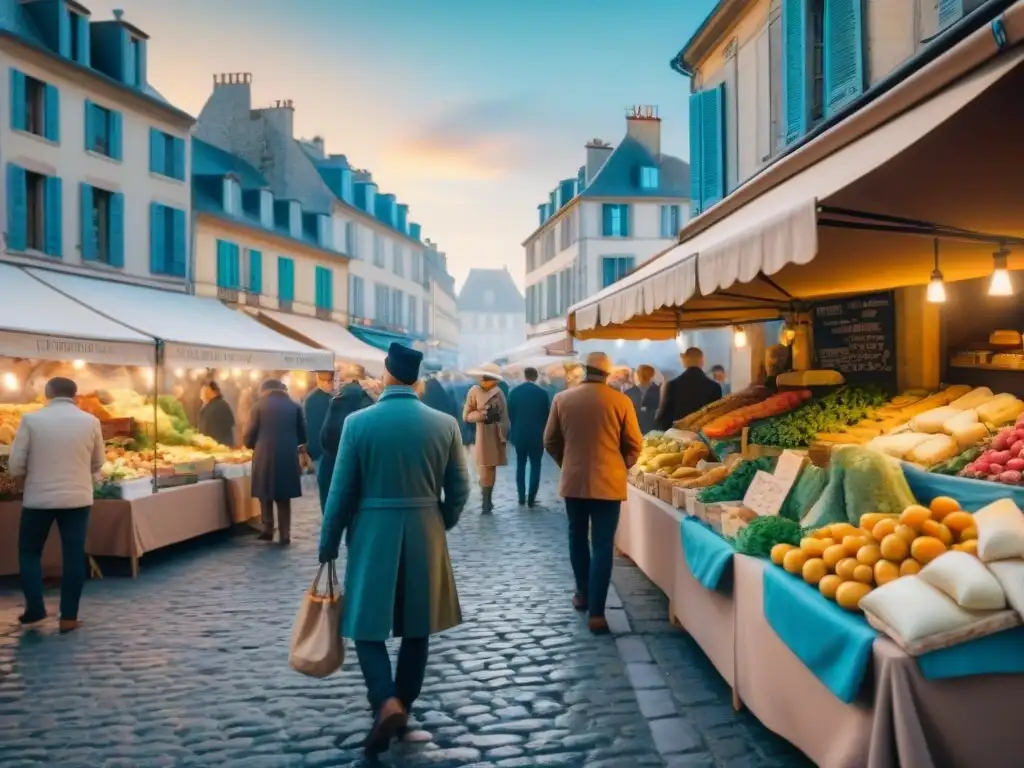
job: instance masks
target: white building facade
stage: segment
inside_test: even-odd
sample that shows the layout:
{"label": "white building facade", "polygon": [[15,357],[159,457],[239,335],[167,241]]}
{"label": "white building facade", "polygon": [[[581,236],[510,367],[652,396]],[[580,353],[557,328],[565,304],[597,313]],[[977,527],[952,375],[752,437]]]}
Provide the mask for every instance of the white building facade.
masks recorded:
{"label": "white building facade", "polygon": [[437,245],[428,241],[428,247],[424,254],[429,286],[428,301],[429,311],[425,320],[429,321],[429,326],[426,330],[428,339],[425,360],[430,367],[443,370],[458,368],[460,362],[459,355],[461,327],[458,315],[457,298],[453,277],[448,272],[446,254],[437,250]]}
{"label": "white building facade", "polygon": [[0,15],[0,103],[10,106],[0,119],[0,161],[5,169],[0,191],[0,210],[4,211],[3,259],[11,262],[184,290],[188,282],[191,209],[189,131],[194,119],[169,104],[147,84],[146,72],[148,35],[121,17],[95,21],[85,6],[61,0],[1,1]]}
{"label": "white building facade", "polygon": [[460,332],[459,357],[463,368],[478,365],[492,360],[506,351],[525,342],[525,306],[523,297],[507,269],[481,269],[473,268],[470,272],[458,295],[457,303]]}
{"label": "white building facade", "polygon": [[526,272],[526,332],[530,338],[565,330],[565,314],[570,305],[604,288],[675,243],[678,232],[689,216],[689,165],[684,161],[661,153],[661,122],[652,110],[636,108],[626,120],[626,135],[616,148],[596,138],[587,144],[585,162],[574,177],[562,181],[538,207],[538,228],[524,241]]}

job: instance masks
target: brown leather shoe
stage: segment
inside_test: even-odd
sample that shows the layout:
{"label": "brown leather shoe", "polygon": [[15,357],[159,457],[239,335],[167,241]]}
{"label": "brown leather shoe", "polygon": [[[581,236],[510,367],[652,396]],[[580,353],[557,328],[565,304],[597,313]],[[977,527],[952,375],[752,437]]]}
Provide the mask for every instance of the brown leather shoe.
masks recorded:
{"label": "brown leather shoe", "polygon": [[594,634],[607,634],[610,630],[606,618],[603,616],[590,616],[588,622],[589,630]]}
{"label": "brown leather shoe", "polygon": [[63,634],[74,631],[81,627],[82,623],[80,620],[74,619],[59,619],[59,632]]}
{"label": "brown leather shoe", "polygon": [[385,701],[377,715],[373,726],[364,744],[364,749],[367,754],[380,754],[389,748],[391,739],[400,731],[407,726],[408,715],[404,707],[397,698],[391,698]]}

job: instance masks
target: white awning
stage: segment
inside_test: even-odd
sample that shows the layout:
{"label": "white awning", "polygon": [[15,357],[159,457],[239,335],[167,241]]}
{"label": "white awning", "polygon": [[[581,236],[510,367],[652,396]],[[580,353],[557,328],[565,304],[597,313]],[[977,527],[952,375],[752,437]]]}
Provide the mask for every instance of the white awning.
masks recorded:
{"label": "white awning", "polygon": [[565,328],[535,336],[530,338],[525,342],[495,356],[493,360],[505,360],[513,362],[523,358],[551,354],[557,355],[571,353],[572,345],[572,340]]}
{"label": "white awning", "polygon": [[33,359],[69,361],[79,360],[101,364],[153,366],[155,357],[155,339],[111,320],[55,290],[18,267],[0,263],[0,355]]}
{"label": "white awning", "polygon": [[515,361],[509,362],[502,366],[503,369],[510,369],[521,370],[531,366],[541,372],[542,372],[553,366],[560,367],[567,363],[572,363],[577,362],[575,356],[561,356],[541,355],[520,359]]}
{"label": "white awning", "polygon": [[291,332],[311,344],[328,350],[334,353],[336,361],[354,363],[363,367],[371,376],[378,377],[383,375],[386,352],[358,339],[344,327],[338,324],[303,315],[284,313],[266,310],[260,310],[257,316],[274,328],[286,333]]}
{"label": "white awning", "polygon": [[268,370],[333,370],[333,353],[309,347],[273,331],[247,315],[234,311],[217,300],[112,281],[107,281],[31,268],[30,273],[67,296],[115,321],[164,343],[164,362],[168,365],[198,367],[232,367]]}
{"label": "white awning", "polygon": [[[938,93],[771,188],[607,288],[569,309],[569,326],[578,338],[671,338],[681,328],[778,318],[779,291],[758,293],[748,285],[758,277],[781,274],[773,281],[791,296],[803,299],[927,282],[931,267],[922,270],[905,240],[885,248],[851,230],[824,232],[818,225],[818,205],[834,204],[848,208],[910,217],[908,199],[914,200],[918,214],[925,203],[938,223],[982,230],[978,215],[969,221],[976,198],[964,191],[968,182],[982,183],[979,166],[964,172],[952,146],[946,154],[932,156],[930,165],[915,167],[911,175],[920,188],[883,206],[878,179],[889,173],[888,189],[906,188],[907,169],[893,170],[904,157],[1021,64],[1024,54],[1019,48],[1003,54]],[[943,244],[943,271],[950,280],[960,252]],[[992,133],[992,124],[1009,116],[992,114],[989,122],[980,127],[973,116],[961,121]],[[985,269],[992,265],[965,251],[962,257]],[[1001,148],[985,145],[992,159],[1005,155]],[[958,201],[958,210],[948,215],[948,202]],[[806,268],[820,252],[827,257]],[[931,248],[922,249],[930,265]],[[1005,227],[991,231],[1016,232]],[[960,142],[972,141],[965,133]]]}

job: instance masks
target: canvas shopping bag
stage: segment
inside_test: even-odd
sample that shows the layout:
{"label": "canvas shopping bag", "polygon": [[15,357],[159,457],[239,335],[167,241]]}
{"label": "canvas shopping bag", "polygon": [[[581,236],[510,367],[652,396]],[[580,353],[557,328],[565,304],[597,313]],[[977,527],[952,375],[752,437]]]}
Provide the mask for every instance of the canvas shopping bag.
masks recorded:
{"label": "canvas shopping bag", "polygon": [[[344,657],[344,644],[340,634],[340,623],[343,601],[338,582],[334,561],[321,565],[311,586],[304,596],[295,621],[290,649],[289,662],[293,669],[304,675],[321,678],[331,675],[341,667]],[[319,593],[319,583],[326,566],[327,572],[327,585],[325,594]]]}

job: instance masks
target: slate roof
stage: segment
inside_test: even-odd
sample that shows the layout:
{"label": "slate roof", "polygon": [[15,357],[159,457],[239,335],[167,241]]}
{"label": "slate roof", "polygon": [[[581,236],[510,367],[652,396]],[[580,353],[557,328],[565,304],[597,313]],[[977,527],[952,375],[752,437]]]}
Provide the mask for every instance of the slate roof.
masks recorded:
{"label": "slate roof", "polygon": [[238,177],[242,189],[261,189],[269,186],[264,176],[245,160],[233,154],[193,136],[192,145],[192,172],[194,176],[215,176],[222,177],[230,173]]}
{"label": "slate roof", "polygon": [[457,307],[459,311],[490,313],[515,313],[525,311],[525,301],[507,269],[503,267],[499,269],[471,269],[457,299]]}
{"label": "slate roof", "polygon": [[[676,157],[664,154],[654,157],[638,140],[626,135],[608,157],[594,178],[581,194],[582,197],[690,197],[690,167],[688,163]],[[659,185],[655,188],[641,188],[637,180],[638,169],[642,166],[659,167]]]}

